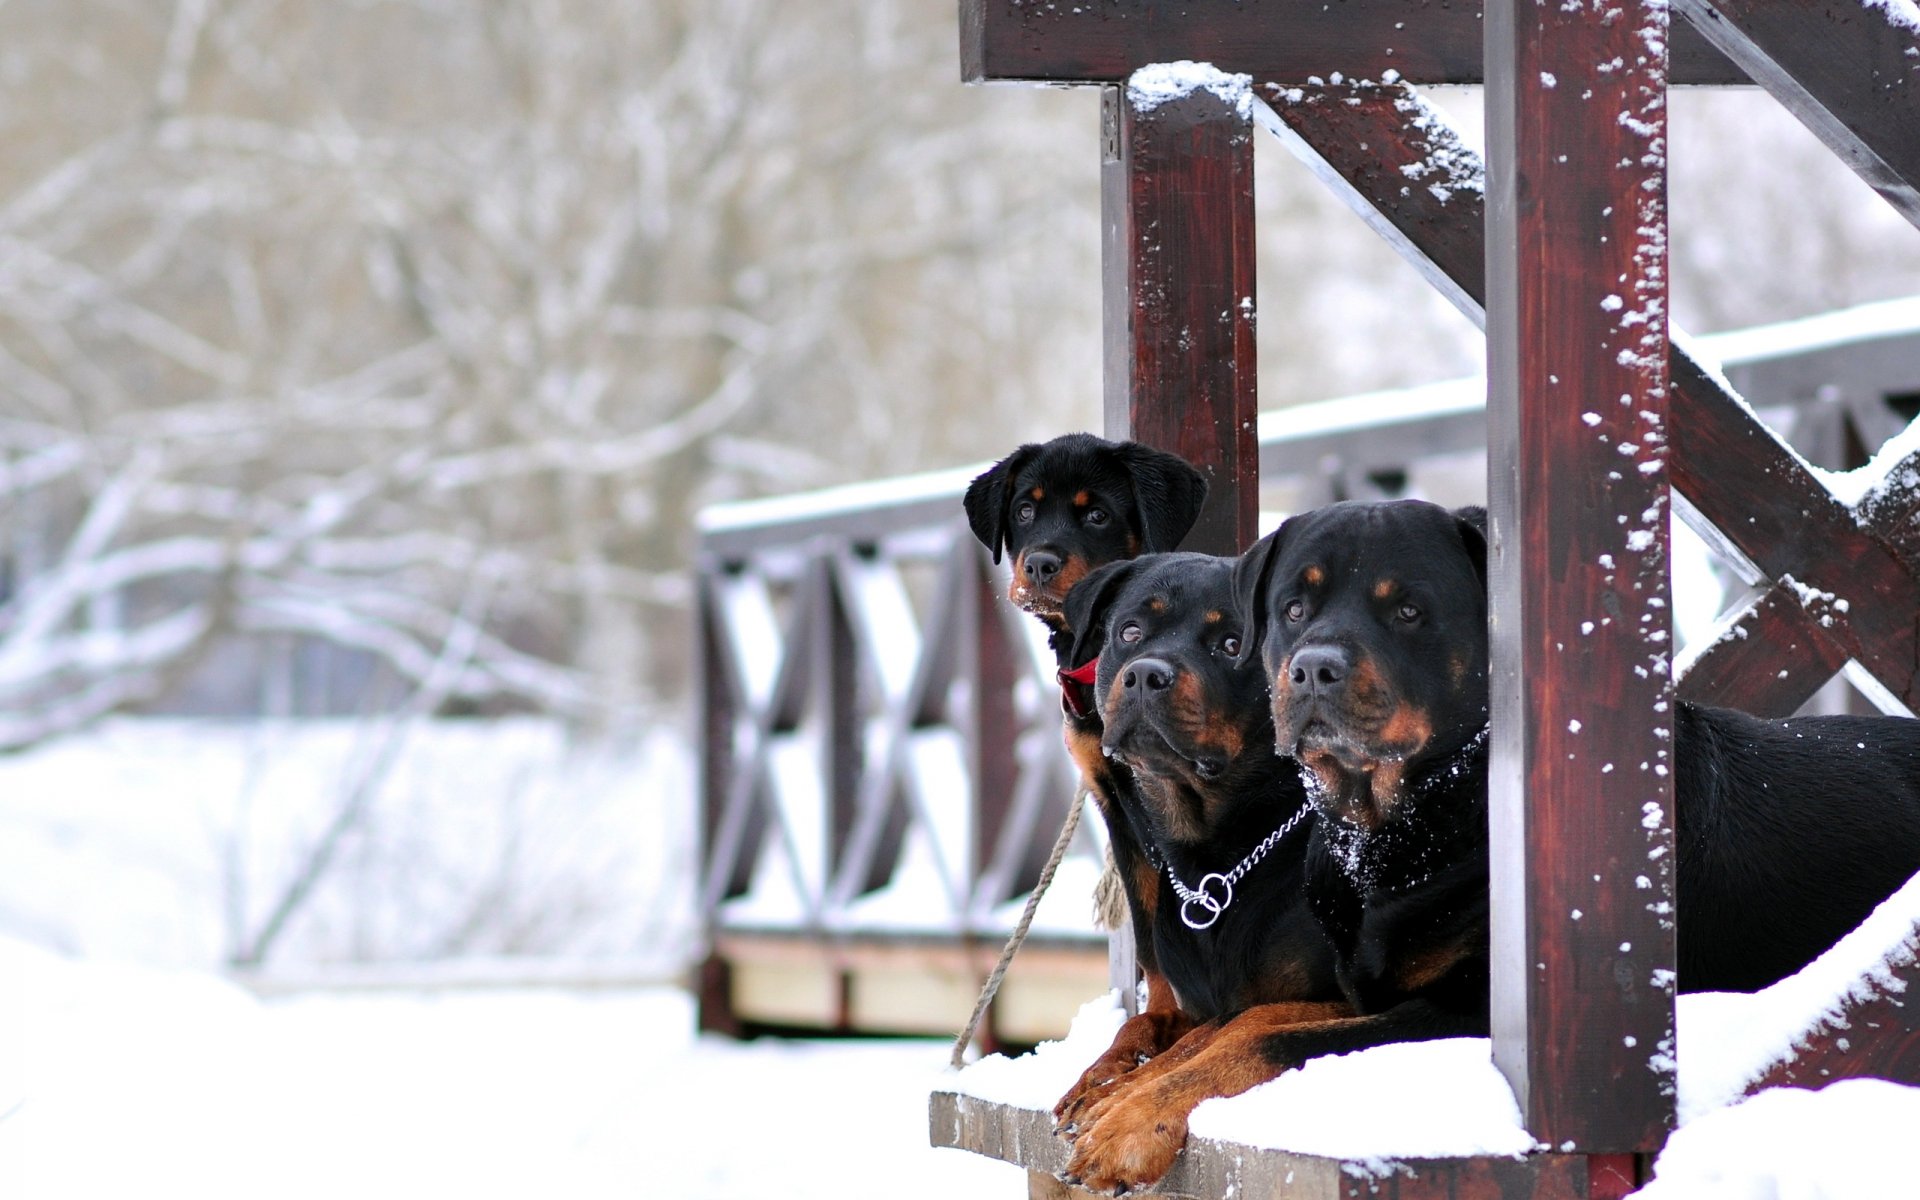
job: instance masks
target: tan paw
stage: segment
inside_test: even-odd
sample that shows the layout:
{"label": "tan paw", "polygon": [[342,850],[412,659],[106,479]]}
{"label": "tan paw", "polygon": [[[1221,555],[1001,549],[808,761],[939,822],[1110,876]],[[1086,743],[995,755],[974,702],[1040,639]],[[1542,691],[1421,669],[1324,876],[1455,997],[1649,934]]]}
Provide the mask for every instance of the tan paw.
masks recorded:
{"label": "tan paw", "polygon": [[1103,1107],[1103,1111],[1080,1131],[1066,1170],[1067,1177],[1083,1188],[1101,1192],[1124,1192],[1142,1189],[1160,1180],[1171,1168],[1187,1138],[1187,1115],[1155,1101],[1151,1089],[1133,1088]]}

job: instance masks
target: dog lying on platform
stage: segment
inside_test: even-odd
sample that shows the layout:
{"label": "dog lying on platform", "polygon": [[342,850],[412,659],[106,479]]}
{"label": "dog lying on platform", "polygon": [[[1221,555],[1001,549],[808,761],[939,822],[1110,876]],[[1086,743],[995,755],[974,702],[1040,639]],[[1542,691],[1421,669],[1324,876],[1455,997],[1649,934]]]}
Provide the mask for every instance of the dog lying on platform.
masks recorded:
{"label": "dog lying on platform", "polygon": [[1054,1108],[1059,1129],[1074,1142],[1068,1178],[1100,1190],[1147,1182],[1162,1175],[1185,1140],[1189,1112],[1207,1096],[1233,1094],[1266,1078],[1257,1041],[1275,1027],[1351,1014],[1340,996],[1330,947],[1306,908],[1301,873],[1316,817],[1294,762],[1273,754],[1274,735],[1261,674],[1239,663],[1241,631],[1233,610],[1233,560],[1195,554],[1162,554],[1109,565],[1089,574],[1067,596],[1064,617],[1075,638],[1072,659],[1092,661],[1102,763],[1118,760],[1134,784],[1116,792],[1109,822],[1138,851],[1124,882],[1141,961],[1153,963],[1146,1009],[1123,1025],[1111,1046]]}
{"label": "dog lying on platform", "polygon": [[[1342,992],[1360,1016],[1279,1033],[1259,1046],[1271,1074],[1315,1056],[1387,1042],[1486,1033],[1488,1025],[1487,772],[1488,660],[1485,513],[1411,502],[1337,505],[1296,516],[1244,554],[1236,571],[1237,608],[1268,682],[1278,748],[1306,766],[1321,814],[1304,870],[1307,901],[1334,947]],[[1755,990],[1797,971],[1862,921],[1874,906],[1920,870],[1920,720],[1845,716],[1766,720],[1724,709],[1679,702],[1674,720],[1677,982],[1680,991]]]}
{"label": "dog lying on platform", "polygon": [[[1202,474],[1178,456],[1133,442],[1113,442],[1082,432],[1020,447],[970,483],[963,502],[972,531],[999,561],[1003,550],[1013,558],[1008,600],[1047,624],[1060,675],[1064,739],[1083,781],[1101,811],[1123,894],[1153,872],[1123,810],[1135,807],[1133,774],[1102,753],[1103,726],[1093,698],[1093,663],[1079,657],[1064,606],[1070,590],[1092,572],[1108,564],[1174,548],[1197,520],[1208,489]],[[1136,960],[1148,987],[1144,1014],[1132,1021],[1110,1055],[1127,1066],[1170,1045],[1187,1028],[1154,959],[1151,931],[1137,921],[1138,905],[1130,905],[1135,914]]]}
{"label": "dog lying on platform", "polygon": [[[1091,1188],[1125,1190],[1154,1182],[1171,1164],[1185,1135],[1185,1116],[1201,1096],[1236,1094],[1311,1058],[1397,1041],[1488,1034],[1487,657],[1485,513],[1402,502],[1338,505],[1296,516],[1238,560],[1233,582],[1243,664],[1268,691],[1277,752],[1297,760],[1318,812],[1300,869],[1305,903],[1329,942],[1344,1007],[1258,1004],[1214,1025],[1211,1040],[1189,1056],[1184,1041],[1081,1102],[1071,1172]],[[1920,720],[1844,717],[1769,720],[1682,702],[1674,712],[1678,984],[1682,991],[1757,989],[1795,972],[1842,936],[1920,868]],[[1206,755],[1173,752],[1168,771],[1200,778]],[[1117,691],[1102,654],[1102,703],[1110,708],[1126,694],[1124,676]],[[1298,794],[1276,785],[1276,813]],[[1119,609],[1108,603],[1108,646]]]}

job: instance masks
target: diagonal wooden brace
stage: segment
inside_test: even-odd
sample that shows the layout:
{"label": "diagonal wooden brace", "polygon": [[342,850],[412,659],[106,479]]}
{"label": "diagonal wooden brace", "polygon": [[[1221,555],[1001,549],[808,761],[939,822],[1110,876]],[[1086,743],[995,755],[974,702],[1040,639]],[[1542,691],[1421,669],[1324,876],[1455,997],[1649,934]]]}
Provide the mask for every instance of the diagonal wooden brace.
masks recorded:
{"label": "diagonal wooden brace", "polygon": [[[1869,522],[1829,493],[1800,456],[1759,419],[1723,379],[1697,361],[1677,339],[1670,352],[1671,444],[1667,466],[1671,483],[1726,541],[1771,579],[1840,581],[1849,604],[1850,654],[1911,708],[1920,703],[1920,648],[1913,615],[1920,606],[1919,564],[1898,557],[1884,540],[1907,525],[1892,518]],[[1479,185],[1479,162],[1441,115],[1404,84],[1349,84],[1296,88],[1266,85],[1255,90],[1268,104],[1256,114],[1309,167],[1467,316],[1484,324],[1485,278],[1484,198]],[[1732,680],[1734,671],[1713,666],[1710,655],[1724,653],[1744,660],[1748,651],[1729,644],[1694,661],[1704,679]],[[1713,690],[1712,696],[1736,702],[1738,693]],[[1761,687],[1754,698],[1785,697]]]}
{"label": "diagonal wooden brace", "polygon": [[1792,113],[1910,222],[1920,226],[1920,31],[1903,22],[1895,5],[1830,0],[1826,3],[1784,4],[1776,0],[1674,0],[1674,9]]}

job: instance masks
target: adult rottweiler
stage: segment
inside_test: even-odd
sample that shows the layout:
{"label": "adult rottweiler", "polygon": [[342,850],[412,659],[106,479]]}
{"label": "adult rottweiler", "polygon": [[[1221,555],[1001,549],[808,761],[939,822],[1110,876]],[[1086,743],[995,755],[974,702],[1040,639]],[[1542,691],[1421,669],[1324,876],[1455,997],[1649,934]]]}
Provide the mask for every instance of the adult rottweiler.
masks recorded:
{"label": "adult rottweiler", "polygon": [[1152,961],[1177,1007],[1134,1017],[1054,1109],[1060,1130],[1074,1142],[1068,1178],[1101,1190],[1158,1179],[1185,1140],[1188,1115],[1203,1098],[1237,1093],[1273,1075],[1263,1067],[1257,1043],[1275,1028],[1352,1014],[1340,995],[1331,948],[1306,907],[1301,881],[1306,848],[1317,819],[1295,763],[1276,754],[1263,674],[1241,660],[1241,627],[1233,612],[1233,560],[1197,554],[1160,554],[1108,565],[1087,576],[1068,594],[1063,617],[1074,634],[1073,658],[1096,663],[1093,686],[1105,754],[1125,766],[1135,786],[1117,793],[1115,816],[1140,854],[1125,884],[1142,960]]}
{"label": "adult rottweiler", "polygon": [[[1342,991],[1360,1017],[1277,1033],[1260,1047],[1272,1072],[1315,1056],[1391,1041],[1486,1033],[1488,1024],[1487,773],[1488,665],[1485,512],[1406,502],[1338,504],[1294,517],[1246,553],[1235,570],[1236,609],[1269,683],[1278,748],[1303,763],[1321,815],[1304,869],[1307,902],[1333,944]],[[1677,984],[1681,991],[1756,989],[1795,972],[1846,933],[1920,868],[1920,720],[1845,716],[1770,720],[1682,702],[1675,709]]]}

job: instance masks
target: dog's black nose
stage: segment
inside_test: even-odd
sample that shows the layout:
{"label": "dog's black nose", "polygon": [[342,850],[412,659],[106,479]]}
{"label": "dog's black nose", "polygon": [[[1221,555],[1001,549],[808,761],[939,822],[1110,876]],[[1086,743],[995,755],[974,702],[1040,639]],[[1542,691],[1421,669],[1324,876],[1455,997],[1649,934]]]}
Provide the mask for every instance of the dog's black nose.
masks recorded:
{"label": "dog's black nose", "polygon": [[1153,658],[1139,658],[1128,664],[1122,674],[1122,685],[1129,690],[1145,689],[1152,691],[1163,691],[1171,687],[1175,675],[1174,668],[1165,661]]}
{"label": "dog's black nose", "polygon": [[1311,646],[1296,651],[1290,664],[1289,677],[1293,689],[1310,693],[1331,691],[1343,684],[1350,670],[1350,663],[1346,652],[1338,646]]}
{"label": "dog's black nose", "polygon": [[1059,572],[1063,565],[1061,557],[1049,551],[1034,550],[1028,552],[1023,560],[1023,571],[1029,581],[1034,584],[1043,586],[1050,582]]}

